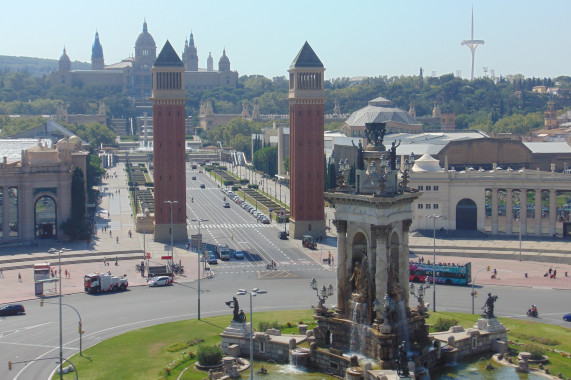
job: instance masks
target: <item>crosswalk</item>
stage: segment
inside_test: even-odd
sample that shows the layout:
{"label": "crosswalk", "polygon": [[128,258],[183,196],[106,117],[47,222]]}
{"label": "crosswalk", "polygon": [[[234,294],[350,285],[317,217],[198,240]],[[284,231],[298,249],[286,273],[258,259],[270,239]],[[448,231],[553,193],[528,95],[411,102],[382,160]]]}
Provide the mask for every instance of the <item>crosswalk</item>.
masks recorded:
{"label": "crosswalk", "polygon": [[271,228],[272,226],[271,224],[253,223],[247,223],[235,224],[231,223],[215,224],[208,224],[202,223],[200,227],[196,224],[190,224],[186,226],[188,230],[200,229],[219,228],[227,229],[240,228]]}

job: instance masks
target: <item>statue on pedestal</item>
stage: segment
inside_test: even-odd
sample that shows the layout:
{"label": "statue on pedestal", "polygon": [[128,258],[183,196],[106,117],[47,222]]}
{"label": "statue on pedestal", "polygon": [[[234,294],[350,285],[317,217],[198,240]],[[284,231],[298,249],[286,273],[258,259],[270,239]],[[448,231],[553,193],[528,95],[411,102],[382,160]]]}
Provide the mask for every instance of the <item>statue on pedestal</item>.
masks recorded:
{"label": "statue on pedestal", "polygon": [[241,311],[239,308],[239,304],[236,297],[235,298],[234,296],[232,301],[228,301],[227,300],[226,305],[233,309],[233,322],[244,323],[246,320],[245,314],[242,309]]}
{"label": "statue on pedestal", "polygon": [[488,318],[495,318],[494,313],[494,304],[497,300],[499,296],[494,296],[493,297],[491,293],[488,293],[488,297],[485,304],[483,308],[484,312],[483,317]]}
{"label": "statue on pedestal", "polygon": [[366,256],[365,256],[362,263],[356,261],[353,273],[350,279],[350,283],[352,284],[353,291],[352,296],[353,300],[360,303],[364,303],[367,293],[368,282],[367,275],[366,260]]}

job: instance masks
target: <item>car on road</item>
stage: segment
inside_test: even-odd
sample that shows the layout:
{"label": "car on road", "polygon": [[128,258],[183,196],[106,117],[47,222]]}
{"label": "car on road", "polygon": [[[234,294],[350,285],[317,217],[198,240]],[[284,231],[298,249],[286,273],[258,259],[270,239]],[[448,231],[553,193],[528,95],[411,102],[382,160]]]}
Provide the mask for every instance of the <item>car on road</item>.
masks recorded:
{"label": "car on road", "polygon": [[208,255],[208,264],[218,264],[217,257],[214,253],[212,253]]}
{"label": "car on road", "polygon": [[153,287],[164,286],[168,286],[173,284],[172,278],[169,276],[157,276],[152,278],[147,282],[148,286]]}
{"label": "car on road", "polygon": [[225,202],[223,205],[224,208],[230,208],[230,206],[229,202]]}
{"label": "car on road", "polygon": [[286,240],[288,239],[288,235],[286,231],[279,231],[278,235],[279,239]]}
{"label": "car on road", "polygon": [[192,180],[196,180],[196,176],[194,176],[193,175]]}
{"label": "car on road", "polygon": [[571,322],[571,313],[568,313],[564,315],[563,318],[564,321]]}
{"label": "car on road", "polygon": [[236,251],[235,254],[235,258],[238,259],[244,259],[245,255],[245,252],[243,251]]}
{"label": "car on road", "polygon": [[200,188],[204,189],[206,187],[204,186],[206,185],[202,184],[201,183]]}
{"label": "car on road", "polygon": [[7,304],[9,305],[4,305],[0,307],[0,316],[13,315],[21,314],[25,314],[25,309],[23,305],[19,304]]}

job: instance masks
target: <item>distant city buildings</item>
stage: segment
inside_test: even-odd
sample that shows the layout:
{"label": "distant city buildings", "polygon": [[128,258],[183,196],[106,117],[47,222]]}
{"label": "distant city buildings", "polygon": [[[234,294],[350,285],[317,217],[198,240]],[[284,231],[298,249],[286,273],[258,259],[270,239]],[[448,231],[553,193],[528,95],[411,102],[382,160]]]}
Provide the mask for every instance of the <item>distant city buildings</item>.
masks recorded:
{"label": "distant city buildings", "polygon": [[[152,77],[150,69],[156,59],[156,46],[153,36],[149,33],[146,20],[143,24],[143,30],[139,35],[135,44],[135,55],[124,59],[120,62],[109,65],[105,65],[103,50],[98,31],[96,32],[91,55],[91,70],[71,70],[71,61],[65,48],[59,60],[58,70],[51,73],[51,85],[61,84],[67,86],[94,84],[120,88],[127,92],[139,102],[146,102],[151,95],[152,85]],[[190,39],[186,41],[183,51],[183,61],[185,68],[185,90],[199,90],[223,86],[236,87],[238,80],[238,72],[232,70],[225,48],[218,63],[218,70],[214,70],[212,53],[207,57],[207,69],[198,67],[198,54],[193,35],[191,32]]]}

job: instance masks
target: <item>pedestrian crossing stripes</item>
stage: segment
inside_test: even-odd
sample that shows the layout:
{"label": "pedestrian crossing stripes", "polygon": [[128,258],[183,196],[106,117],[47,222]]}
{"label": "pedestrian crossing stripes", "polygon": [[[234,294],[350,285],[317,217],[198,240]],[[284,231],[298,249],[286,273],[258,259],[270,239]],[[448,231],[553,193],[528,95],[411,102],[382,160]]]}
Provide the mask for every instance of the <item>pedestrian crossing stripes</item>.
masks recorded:
{"label": "pedestrian crossing stripes", "polygon": [[228,228],[226,229],[235,228],[269,228],[273,227],[269,224],[255,223],[232,224],[206,224],[202,223],[199,227],[197,224],[191,224],[186,227],[189,229],[194,229],[198,230],[199,228],[203,229],[214,228]]}

